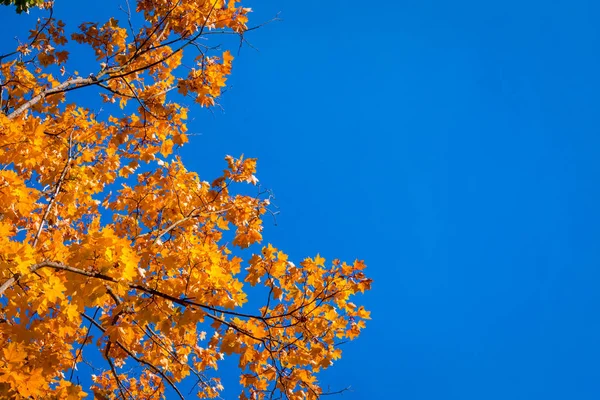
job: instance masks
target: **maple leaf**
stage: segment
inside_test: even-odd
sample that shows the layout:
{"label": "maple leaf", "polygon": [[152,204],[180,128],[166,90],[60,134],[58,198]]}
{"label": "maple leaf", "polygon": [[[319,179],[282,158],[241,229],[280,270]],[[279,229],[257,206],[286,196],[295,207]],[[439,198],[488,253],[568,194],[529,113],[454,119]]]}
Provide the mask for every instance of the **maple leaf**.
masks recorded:
{"label": "maple leaf", "polygon": [[23,362],[23,361],[27,359],[27,353],[21,350],[18,344],[14,342],[10,342],[2,351],[3,355],[3,361],[10,364],[19,364]]}

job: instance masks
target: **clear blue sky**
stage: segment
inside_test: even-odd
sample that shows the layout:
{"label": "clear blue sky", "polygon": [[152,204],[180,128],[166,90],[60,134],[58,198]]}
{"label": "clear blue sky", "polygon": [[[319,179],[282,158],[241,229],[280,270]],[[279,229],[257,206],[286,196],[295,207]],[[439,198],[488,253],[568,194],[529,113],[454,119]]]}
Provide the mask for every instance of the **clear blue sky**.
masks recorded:
{"label": "clear blue sky", "polygon": [[254,1],[255,21],[265,20],[279,10],[284,21],[249,36],[261,53],[244,50],[235,65],[231,90],[222,101],[227,114],[199,118],[197,128],[204,135],[184,152],[191,162],[194,149],[202,154],[198,167],[217,164],[223,153],[244,153],[258,157],[260,182],[274,190],[281,212],[277,227],[268,227],[266,237],[298,258],[318,252],[329,258],[365,259],[374,282],[373,291],[363,299],[374,316],[361,338],[347,346],[343,360],[322,378],[334,388],[350,383],[355,392],[344,394],[343,399],[392,398],[418,400],[461,399],[600,399],[600,34],[600,3],[593,1],[413,1],[377,2],[311,1]]}
{"label": "clear blue sky", "polygon": [[[222,170],[224,154],[258,157],[260,183],[274,191],[280,211],[277,227],[267,222],[265,238],[297,260],[320,253],[327,258],[364,259],[374,283],[372,292],[362,298],[373,318],[361,338],[346,345],[344,358],[321,378],[335,390],[350,384],[354,391],[339,397],[345,399],[391,398],[416,400],[461,399],[600,399],[600,154],[600,24],[600,4],[596,1],[397,1],[393,2],[335,1],[253,1],[244,2],[256,10],[251,20],[262,23],[280,12],[283,21],[258,30],[247,37],[261,52],[245,47],[236,59],[230,88],[221,100],[226,113],[197,110],[189,130],[200,134],[181,152],[188,166],[209,179]],[[73,12],[86,13],[79,3],[57,0],[57,10],[71,3]],[[236,381],[235,370],[226,370],[230,381]],[[233,398],[238,392],[229,390],[224,398]]]}
{"label": "clear blue sky", "polygon": [[[199,118],[197,129],[205,134],[194,144],[203,155],[197,169],[217,163],[223,153],[244,153],[258,157],[260,182],[274,190],[281,212],[277,227],[268,227],[266,237],[298,258],[319,252],[328,258],[365,259],[376,283],[364,300],[374,316],[361,338],[347,346],[343,360],[322,379],[334,388],[350,383],[355,392],[344,394],[343,399],[391,398],[416,400],[451,399],[600,399],[600,24],[600,3],[593,1],[413,1],[377,2],[309,1],[254,1],[255,21],[265,20],[279,10],[284,21],[249,36],[260,53],[244,50],[235,65],[231,90],[222,101],[227,114]],[[193,148],[188,147],[185,153],[192,162]]]}

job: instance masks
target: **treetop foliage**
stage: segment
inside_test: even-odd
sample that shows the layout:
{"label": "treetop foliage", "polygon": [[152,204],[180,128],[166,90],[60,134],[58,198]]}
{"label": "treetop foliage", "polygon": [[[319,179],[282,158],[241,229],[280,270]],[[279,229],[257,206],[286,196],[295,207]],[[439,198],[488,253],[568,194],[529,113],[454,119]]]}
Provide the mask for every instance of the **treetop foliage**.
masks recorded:
{"label": "treetop foliage", "polygon": [[[285,253],[269,243],[245,258],[248,247],[262,242],[263,217],[269,213],[269,194],[257,185],[255,158],[226,156],[223,175],[207,181],[188,169],[174,151],[189,142],[186,123],[190,107],[214,107],[232,69],[233,56],[214,45],[219,35],[236,34],[244,42],[250,10],[231,0],[138,0],[124,18],[69,26],[55,17],[51,2],[41,4],[47,15],[35,21],[28,37],[0,57],[0,391],[9,398],[82,398],[92,393],[98,398],[147,399],[164,397],[168,393],[183,398],[182,386],[191,387],[199,397],[218,397],[224,388],[216,372],[220,359],[231,356],[239,358],[241,398],[317,399],[324,393],[315,375],[341,357],[340,343],[358,336],[370,312],[352,302],[353,295],[371,288],[362,262],[327,261],[318,255],[294,264]],[[96,68],[81,74],[69,66],[76,47],[86,47],[94,51]],[[72,96],[73,91],[98,92],[104,106],[99,111]],[[247,285],[262,287],[262,307],[248,308]],[[92,387],[84,387],[77,379],[85,373],[92,377]],[[37,2],[16,0],[17,12]]]}

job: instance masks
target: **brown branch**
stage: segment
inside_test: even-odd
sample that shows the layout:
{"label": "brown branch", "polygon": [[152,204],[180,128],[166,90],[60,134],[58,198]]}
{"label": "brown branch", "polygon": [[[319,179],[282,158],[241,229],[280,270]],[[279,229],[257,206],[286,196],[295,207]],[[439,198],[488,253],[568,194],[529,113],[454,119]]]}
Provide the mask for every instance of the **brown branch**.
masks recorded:
{"label": "brown branch", "polygon": [[[136,49],[132,55],[124,64],[125,65],[129,64],[136,58],[140,55],[146,52],[140,53],[140,52],[149,42],[152,37],[159,30],[163,24],[168,19],[170,15],[181,3],[179,0],[164,16],[156,25],[152,31],[143,41],[138,47],[136,44]],[[160,38],[168,26],[168,22],[163,29],[163,33],[160,34],[159,37]],[[134,40],[138,39],[134,35]]]}
{"label": "brown branch", "polygon": [[[110,343],[114,343],[118,346],[133,359],[137,362],[146,366],[151,369],[158,374],[172,387],[182,400],[185,399],[181,393],[173,382],[162,370],[155,366],[151,363],[143,359],[136,356],[133,352],[126,348],[123,344],[118,341],[112,342],[108,341],[110,346]],[[85,314],[83,313],[79,313],[105,334],[106,329],[104,328],[93,319]]]}
{"label": "brown branch", "polygon": [[159,335],[158,335],[146,324],[143,329],[137,321],[133,320],[133,323],[158,346],[162,349],[173,359],[181,365],[187,367],[188,371],[192,373],[197,377],[199,382],[204,386],[202,387],[207,387],[208,385],[204,376],[186,363],[180,360],[177,354],[168,349]]}
{"label": "brown branch", "polygon": [[[50,13],[45,22],[43,26],[35,32],[35,34],[27,46],[28,47],[29,47],[33,46],[41,34],[47,27],[50,22],[53,18],[53,8],[50,8],[49,11]],[[1,62],[4,58],[9,57],[18,53],[20,52],[18,50],[7,54],[3,55],[0,56],[0,60]]]}
{"label": "brown branch", "polygon": [[55,87],[44,90],[33,98],[23,104],[8,115],[8,119],[14,119],[46,97],[50,95],[60,93],[69,89],[70,88],[77,88],[96,84],[99,79],[94,76],[87,77],[89,78],[78,77],[70,79],[62,83]]}
{"label": "brown branch", "polygon": [[113,299],[117,306],[121,305],[122,302],[114,292],[111,287],[107,284],[105,287],[107,292],[112,299]]}
{"label": "brown branch", "polygon": [[[51,199],[47,207],[41,220],[32,245],[35,248],[38,242],[39,238],[52,207],[59,193],[72,159],[71,150],[72,144],[70,137],[69,142],[69,149],[67,162],[66,162],[60,177],[56,184],[56,190],[51,194]],[[21,278],[21,274],[15,274],[4,282],[0,287],[0,297],[5,291],[5,290],[11,286]],[[34,273],[38,269],[45,265],[38,264],[31,267],[29,272]]]}
{"label": "brown branch", "polygon": [[[162,63],[184,50],[185,47],[195,44],[196,40],[206,33],[205,29],[218,1],[215,1],[212,6],[203,24],[201,25],[198,33],[190,38],[179,37],[173,42],[186,41],[182,45],[164,57],[160,59],[134,69],[127,71],[122,70],[141,55],[160,47],[160,46],[151,47],[146,50],[142,50],[145,45],[168,18],[168,14],[172,12],[180,2],[160,21],[151,33],[138,48],[138,45],[131,58],[122,65],[115,68],[108,69],[104,69],[96,75],[92,74],[88,78],[78,77],[69,79],[55,87],[44,90],[17,108],[7,116],[10,119],[17,117],[49,95],[61,93],[88,86],[99,84],[103,84],[115,78],[123,78],[136,73],[146,70]],[[275,18],[260,25],[246,29],[246,32],[254,30],[279,19],[277,15]]]}
{"label": "brown branch", "polygon": [[70,166],[72,159],[71,151],[72,147],[72,135],[69,139],[69,144],[68,157],[62,172],[56,184],[55,191],[52,193],[50,201],[48,204],[44,214],[42,218],[34,239],[32,247],[36,247],[37,244],[45,223],[59,193],[67,172]]}
{"label": "brown branch", "polygon": [[351,387],[349,386],[347,387],[337,391],[327,392],[320,393],[319,396],[323,396],[334,395],[342,394],[347,391],[352,391]]}
{"label": "brown branch", "polygon": [[[294,317],[294,313],[304,308],[314,306],[305,314],[311,314],[319,305],[339,292],[326,293],[326,288],[320,291],[314,299],[303,299],[301,304],[291,310],[276,316],[258,316],[229,311],[198,303],[186,298],[178,298],[143,285],[132,283],[127,283],[128,288],[159,297],[184,307],[196,307],[213,312],[205,315],[223,325],[262,344],[271,353],[271,357],[275,358],[274,354],[282,349],[284,344],[270,333],[267,337],[261,338],[257,337],[245,329],[218,316],[218,313],[259,320],[269,328],[273,327],[268,321],[275,318]],[[45,267],[69,272],[114,283],[119,282],[116,278],[97,272],[87,271],[60,263],[50,261],[46,261],[35,265],[30,268],[32,272]],[[151,363],[137,356],[118,341],[108,343],[105,352],[108,362],[112,364],[109,353],[111,343],[115,344],[136,361],[146,366],[158,374],[183,398],[172,381],[166,374]],[[107,284],[107,294],[111,296],[117,305],[123,303]],[[82,313],[80,314],[105,333],[105,329],[92,318]],[[276,367],[281,386],[285,388],[284,376],[280,370]],[[119,378],[111,364],[112,371],[119,385]],[[268,346],[269,342],[278,346],[273,349]],[[123,388],[119,386],[119,388],[124,398]],[[113,320],[114,324],[120,313]],[[169,354],[178,361],[175,355]],[[297,340],[302,339],[302,334]],[[156,343],[155,338],[150,338]],[[296,341],[284,346],[291,345]]]}
{"label": "brown branch", "polygon": [[[129,391],[123,384],[117,373],[116,369],[113,362],[108,353],[109,353],[111,346],[112,342],[108,341],[104,354],[106,359],[109,364],[112,373],[115,379],[118,388],[122,398],[124,399],[126,398],[125,394],[123,390],[124,389],[129,393]],[[131,394],[129,394],[130,399],[131,398],[132,398]]]}
{"label": "brown branch", "polygon": [[162,63],[166,61],[180,52],[184,50],[184,48],[191,44],[203,35],[208,21],[218,1],[215,1],[212,6],[207,16],[198,33],[191,38],[190,39],[180,38],[180,40],[185,40],[186,42],[178,48],[166,56],[156,61],[150,63],[144,66],[139,67],[132,70],[121,73],[116,75],[112,75],[107,78],[103,82],[109,79],[116,78],[120,78],[125,77],[138,72],[146,70]]}
{"label": "brown branch", "polygon": [[[71,374],[70,375],[69,380],[71,383],[74,373],[77,363],[77,361],[82,354],[83,350],[83,348],[85,345],[89,337],[91,329],[92,324],[90,323],[87,330],[86,334],[82,343],[76,354],[75,358],[73,362],[73,366],[71,370]],[[100,309],[101,308],[97,307],[92,318],[95,318],[97,314]]]}
{"label": "brown branch", "polygon": [[[218,214],[223,213],[229,211],[232,207],[224,209],[213,211],[207,211],[203,212],[195,213],[198,209],[197,208],[193,210],[185,217],[172,223],[171,225],[159,232],[155,239],[154,238],[153,244],[156,244],[160,238],[167,234],[181,224],[191,219],[199,217],[203,215]],[[153,234],[156,231],[152,231],[143,234],[137,235],[133,240],[135,241],[139,239]]]}
{"label": "brown branch", "polygon": [[[238,317],[258,320],[270,327],[268,320],[288,317],[305,307],[307,307],[319,300],[323,301],[334,296],[338,292],[333,292],[320,299],[320,294],[309,302],[305,304],[304,302],[292,310],[281,314],[264,317],[227,310],[199,303],[186,298],[175,297],[152,288],[143,285],[131,283],[127,283],[129,289],[143,292],[160,297],[173,303],[185,307],[193,306],[216,313],[225,314]],[[120,282],[119,280],[113,277],[97,272],[91,272],[69,266],[61,263],[49,261],[45,261],[34,265],[29,269],[32,273],[41,268],[48,267],[53,269],[66,271],[89,277],[103,280],[114,283]],[[0,295],[22,276],[18,274],[16,274],[7,280],[0,288]],[[245,334],[245,332],[213,315],[207,314],[211,319],[216,320]],[[255,339],[255,337],[249,336]]]}
{"label": "brown branch", "polygon": [[[140,291],[163,298],[176,304],[186,307],[191,306],[195,306],[200,308],[218,313],[223,313],[241,317],[262,319],[261,317],[251,316],[246,314],[229,311],[210,306],[205,305],[186,299],[182,299],[139,284],[128,283],[127,285],[130,289]],[[44,267],[71,272],[84,276],[95,278],[114,283],[119,282],[116,278],[100,273],[87,271],[69,266],[61,263],[49,261],[44,261],[29,268],[29,271],[32,273]],[[0,288],[0,297],[5,290],[21,278],[21,274],[16,274],[7,280]]]}

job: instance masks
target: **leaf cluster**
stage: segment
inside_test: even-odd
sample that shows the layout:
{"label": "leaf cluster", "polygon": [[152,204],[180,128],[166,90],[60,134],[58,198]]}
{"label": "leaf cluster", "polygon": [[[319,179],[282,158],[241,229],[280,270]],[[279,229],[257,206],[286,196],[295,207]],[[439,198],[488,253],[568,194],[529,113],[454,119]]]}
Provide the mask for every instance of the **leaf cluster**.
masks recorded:
{"label": "leaf cluster", "polygon": [[27,12],[29,9],[33,7],[42,5],[45,1],[46,0],[2,0],[1,4],[6,5],[15,5],[17,14],[18,13]]}
{"label": "leaf cluster", "polygon": [[[217,398],[224,388],[216,372],[220,360],[229,356],[239,356],[241,398],[317,399],[324,393],[315,375],[341,357],[340,344],[359,335],[370,312],[352,302],[353,296],[371,288],[362,261],[346,263],[314,256],[295,265],[284,252],[263,243],[263,218],[270,213],[270,195],[257,184],[257,159],[227,156],[222,175],[208,181],[186,168],[176,151],[190,140],[186,123],[190,104],[214,108],[232,70],[233,56],[210,41],[219,35],[234,34],[245,40],[249,10],[230,0],[139,0],[124,22],[113,18],[100,22],[84,22],[72,29],[55,17],[51,6],[46,17],[38,20],[28,39],[0,57],[0,300],[0,392],[14,398],[81,398],[92,392],[96,398],[160,398],[170,391],[183,398],[180,388],[183,380],[192,380],[198,397]],[[87,47],[94,53],[96,69],[83,75],[69,67],[74,47]],[[97,111],[71,93],[85,90],[97,90],[104,107]],[[256,309],[248,308],[248,285],[262,287],[263,305]],[[74,378],[86,367],[93,372],[93,387],[84,389]],[[86,347],[99,350],[101,361],[84,358]],[[243,258],[250,246],[256,249],[247,257]]]}

